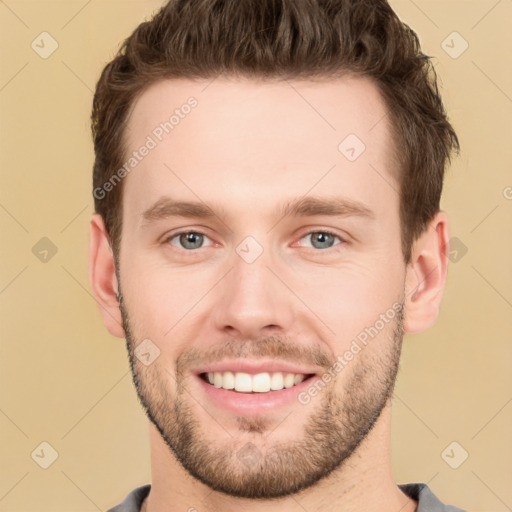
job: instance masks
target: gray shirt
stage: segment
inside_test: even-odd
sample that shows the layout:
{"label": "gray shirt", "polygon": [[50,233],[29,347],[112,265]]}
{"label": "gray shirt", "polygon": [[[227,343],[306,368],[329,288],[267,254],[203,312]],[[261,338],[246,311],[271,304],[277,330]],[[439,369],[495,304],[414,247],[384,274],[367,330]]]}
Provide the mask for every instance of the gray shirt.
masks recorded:
{"label": "gray shirt", "polygon": [[[404,484],[397,486],[407,495],[418,502],[416,512],[466,512],[463,510],[454,506],[442,504],[425,483],[412,483],[410,484]],[[131,491],[126,497],[123,502],[107,511],[108,512],[140,512],[140,508],[143,501],[149,493],[151,485],[147,484]]]}

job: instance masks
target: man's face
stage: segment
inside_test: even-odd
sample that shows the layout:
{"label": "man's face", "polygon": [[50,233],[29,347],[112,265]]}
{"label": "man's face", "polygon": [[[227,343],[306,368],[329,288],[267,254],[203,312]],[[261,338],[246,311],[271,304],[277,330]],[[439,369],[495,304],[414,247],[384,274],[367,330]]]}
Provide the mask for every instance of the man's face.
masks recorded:
{"label": "man's face", "polygon": [[[219,78],[212,82],[168,81],[155,84],[140,96],[127,125],[128,154],[146,144],[152,147],[125,179],[123,194],[123,223],[118,272],[124,326],[137,390],[148,415],[181,465],[193,476],[214,489],[236,496],[255,498],[283,496],[312,485],[336,469],[354,453],[379,416],[391,394],[396,375],[403,333],[401,314],[391,315],[404,300],[405,266],[401,255],[398,188],[388,118],[376,87],[364,78],[348,78],[327,82],[278,82],[230,81]],[[167,134],[160,125],[193,96],[198,105],[180,110],[179,120]],[[147,365],[132,353],[144,339],[150,361],[159,350],[159,356]],[[179,208],[171,203],[193,202],[214,212],[208,217],[195,208]],[[333,211],[333,200],[347,203]]]}

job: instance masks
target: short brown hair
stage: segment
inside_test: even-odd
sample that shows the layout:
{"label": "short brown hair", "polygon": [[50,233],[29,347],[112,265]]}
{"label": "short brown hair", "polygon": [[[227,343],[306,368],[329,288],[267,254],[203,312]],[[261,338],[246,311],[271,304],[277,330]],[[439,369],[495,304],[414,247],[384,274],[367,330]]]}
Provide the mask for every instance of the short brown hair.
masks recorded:
{"label": "short brown hair", "polygon": [[[115,58],[104,68],[95,91],[92,114],[92,127],[95,151],[93,190],[103,186],[123,164],[126,152],[124,130],[130,109],[139,95],[152,83],[169,78],[211,79],[222,74],[257,79],[327,79],[345,73],[368,77],[377,85],[386,104],[391,123],[396,157],[399,163],[401,243],[405,262],[410,263],[413,242],[420,236],[439,209],[445,169],[453,149],[460,150],[458,138],[446,115],[438,89],[436,72],[429,57],[422,53],[417,35],[400,20],[385,0],[169,0],[150,21],[141,23],[123,44]],[[104,219],[114,253],[118,250],[121,238],[122,216],[122,181],[101,198],[94,191],[95,209]]]}

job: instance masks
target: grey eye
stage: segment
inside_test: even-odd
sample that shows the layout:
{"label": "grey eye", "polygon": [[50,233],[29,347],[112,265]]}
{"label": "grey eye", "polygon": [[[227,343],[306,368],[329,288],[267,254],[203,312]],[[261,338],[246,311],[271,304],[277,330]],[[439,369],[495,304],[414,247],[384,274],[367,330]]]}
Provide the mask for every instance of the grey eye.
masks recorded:
{"label": "grey eye", "polygon": [[335,239],[341,240],[335,235],[325,232],[313,232],[306,235],[303,239],[307,239],[310,238],[311,242],[311,247],[318,249],[327,249],[331,248],[334,244]]}
{"label": "grey eye", "polygon": [[203,247],[204,240],[209,238],[201,233],[190,231],[192,232],[185,232],[179,233],[169,238],[169,241],[172,245],[189,250],[197,249]]}

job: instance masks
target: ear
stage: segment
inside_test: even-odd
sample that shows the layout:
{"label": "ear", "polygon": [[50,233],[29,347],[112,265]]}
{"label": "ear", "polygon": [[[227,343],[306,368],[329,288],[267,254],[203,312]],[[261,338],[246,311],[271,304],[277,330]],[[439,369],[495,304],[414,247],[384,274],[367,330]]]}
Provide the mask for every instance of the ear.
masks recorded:
{"label": "ear", "polygon": [[104,323],[109,332],[114,336],[121,338],[125,337],[119,305],[117,297],[118,287],[117,276],[116,278],[114,256],[109,241],[109,237],[102,217],[98,214],[94,214],[91,219],[90,226],[89,269],[89,277],[94,296],[103,318]]}
{"label": "ear", "polygon": [[406,333],[413,333],[423,331],[432,325],[437,318],[442,297],[446,283],[449,251],[449,232],[448,219],[444,211],[440,211],[430,222],[426,231],[413,244],[411,261],[407,267],[404,328]]}

